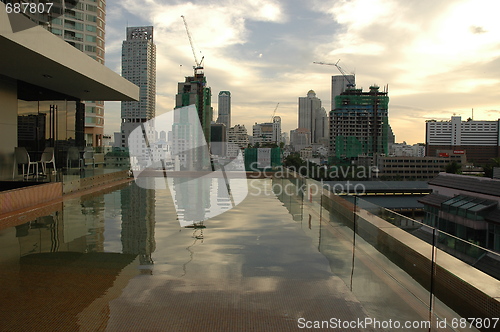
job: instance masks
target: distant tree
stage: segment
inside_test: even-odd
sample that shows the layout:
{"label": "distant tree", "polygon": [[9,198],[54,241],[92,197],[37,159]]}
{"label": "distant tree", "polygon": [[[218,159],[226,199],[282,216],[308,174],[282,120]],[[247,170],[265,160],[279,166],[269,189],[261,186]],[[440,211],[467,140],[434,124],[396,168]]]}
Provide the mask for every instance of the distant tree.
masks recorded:
{"label": "distant tree", "polygon": [[297,171],[300,167],[305,165],[305,162],[301,159],[299,154],[297,153],[291,153],[284,159],[283,164],[286,167],[294,167]]}
{"label": "distant tree", "polygon": [[461,165],[459,165],[456,161],[452,161],[452,162],[447,165],[446,165],[445,169],[446,173],[459,174],[461,170]]}
{"label": "distant tree", "polygon": [[500,158],[491,158],[489,163],[483,166],[484,174],[485,177],[493,178],[493,169],[496,167],[500,167]]}

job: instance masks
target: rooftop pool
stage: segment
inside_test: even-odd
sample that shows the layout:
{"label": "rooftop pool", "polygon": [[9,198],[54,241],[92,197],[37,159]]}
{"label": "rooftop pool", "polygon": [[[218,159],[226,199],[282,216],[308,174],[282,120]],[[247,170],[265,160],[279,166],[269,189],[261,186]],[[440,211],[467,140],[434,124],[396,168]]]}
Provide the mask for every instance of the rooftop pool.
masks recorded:
{"label": "rooftop pool", "polygon": [[[31,219],[28,213],[24,221],[13,227],[0,227],[0,331],[287,331],[320,326],[345,331],[394,331],[388,324],[411,322],[412,326],[400,327],[400,331],[429,331],[424,322],[448,318],[448,322],[439,331],[451,330],[451,320],[461,317],[436,299],[433,314],[429,316],[429,292],[370,245],[354,235],[352,230],[321,204],[321,194],[311,192],[303,194],[289,190],[300,187],[292,182],[287,191],[279,191],[271,179],[248,179],[248,196],[240,204],[193,227],[183,227],[179,222],[179,211],[169,190],[143,189],[132,182],[110,192],[69,198],[44,210],[45,215]],[[195,201],[184,209],[212,209],[214,202],[224,207],[224,198],[217,196],[216,186],[212,186],[205,199]]]}

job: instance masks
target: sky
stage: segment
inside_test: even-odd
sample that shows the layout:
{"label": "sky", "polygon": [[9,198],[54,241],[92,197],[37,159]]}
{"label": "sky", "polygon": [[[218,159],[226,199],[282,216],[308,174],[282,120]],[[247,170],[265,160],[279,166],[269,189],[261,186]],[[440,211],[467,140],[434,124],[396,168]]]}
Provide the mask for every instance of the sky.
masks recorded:
{"label": "sky", "polygon": [[[500,97],[498,91],[500,76],[500,25],[498,21],[500,1],[496,0],[291,0],[224,0],[220,1],[108,0],[106,11],[106,66],[121,74],[121,45],[125,37],[126,26],[154,25],[154,41],[157,46],[157,115],[174,109],[178,83],[193,74],[194,59],[181,15],[185,16],[198,58],[204,57],[204,71],[211,89],[215,121],[217,114],[217,96],[220,91],[230,90],[232,99],[232,125],[244,124],[251,135],[253,123],[269,122],[278,103],[276,114],[282,118],[282,131],[289,131],[298,127],[298,98],[306,96],[309,90],[314,90],[328,112],[331,107],[331,75],[341,75],[335,66],[319,65],[312,62],[338,63],[345,72],[355,74],[357,87],[366,90],[373,84],[389,87],[389,120],[398,142],[416,143],[425,141],[425,119],[449,120],[452,115],[461,115],[464,120],[474,115],[474,120],[496,120],[500,118]],[[119,131],[120,117],[120,102],[106,102],[105,134]]]}

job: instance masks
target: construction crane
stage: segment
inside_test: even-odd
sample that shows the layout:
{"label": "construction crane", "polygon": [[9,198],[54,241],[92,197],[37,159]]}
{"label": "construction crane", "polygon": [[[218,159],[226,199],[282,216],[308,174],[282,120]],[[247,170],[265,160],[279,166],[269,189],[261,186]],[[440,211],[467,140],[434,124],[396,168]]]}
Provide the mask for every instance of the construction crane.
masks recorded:
{"label": "construction crane", "polygon": [[338,64],[340,60],[340,59],[335,63],[330,63],[318,62],[314,62],[312,63],[323,65],[332,65],[336,67],[346,80],[348,82],[347,86],[350,87],[354,88],[355,86],[355,84],[349,77],[345,72]]}
{"label": "construction crane", "polygon": [[271,117],[271,123],[273,123],[277,108],[278,108],[279,104],[278,102],[275,108]]}
{"label": "construction crane", "polygon": [[187,34],[190,44],[196,65],[192,67],[195,71],[195,73],[199,70],[203,70],[203,66],[202,65],[204,57],[203,55],[200,61],[198,61],[198,60],[192,40],[192,38],[190,34],[186,20],[183,14],[181,17],[183,20]]}

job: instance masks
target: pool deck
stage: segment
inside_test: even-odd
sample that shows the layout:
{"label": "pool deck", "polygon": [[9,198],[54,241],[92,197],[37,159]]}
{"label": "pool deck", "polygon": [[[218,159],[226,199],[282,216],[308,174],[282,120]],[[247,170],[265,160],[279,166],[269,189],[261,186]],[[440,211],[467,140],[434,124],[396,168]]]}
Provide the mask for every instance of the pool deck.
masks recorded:
{"label": "pool deck", "polygon": [[[204,229],[181,229],[175,217],[175,211],[168,191],[156,191],[155,206],[153,264],[146,263],[137,256],[131,257],[122,253],[47,253],[0,260],[1,303],[0,318],[0,331],[77,331],[288,331],[299,330],[299,319],[304,318],[303,322],[338,320],[355,322],[369,315],[341,278],[332,273],[327,260],[274,194],[258,190],[266,186],[266,180],[256,180],[246,199],[237,207],[207,221]],[[17,245],[14,230],[4,229],[0,234],[1,249]],[[376,331],[369,328],[338,329],[338,331]]]}

